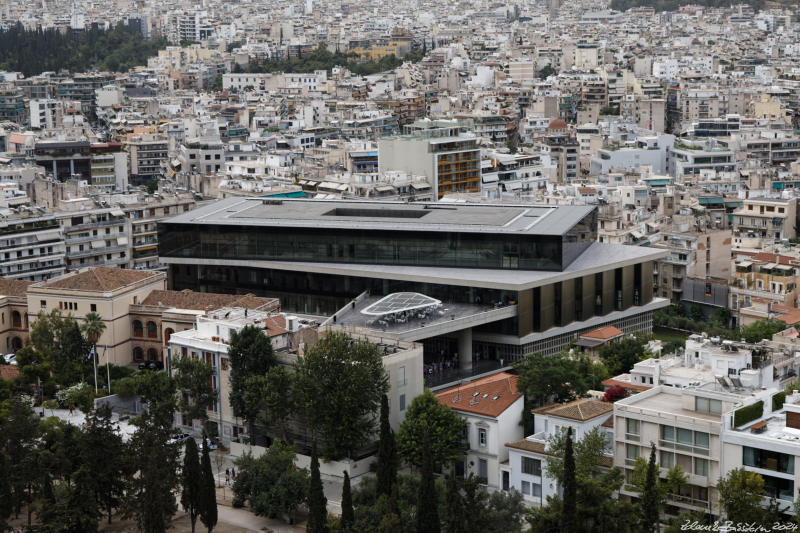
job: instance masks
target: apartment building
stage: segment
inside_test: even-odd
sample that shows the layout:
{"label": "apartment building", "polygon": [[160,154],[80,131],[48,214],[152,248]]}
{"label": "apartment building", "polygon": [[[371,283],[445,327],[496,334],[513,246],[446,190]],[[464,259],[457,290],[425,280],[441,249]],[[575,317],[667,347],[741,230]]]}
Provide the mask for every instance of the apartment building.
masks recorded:
{"label": "apartment building", "polygon": [[545,190],[548,182],[554,180],[556,168],[545,154],[503,154],[493,151],[485,153],[482,162],[482,192],[484,197],[493,198],[499,198],[503,193],[524,194]]}
{"label": "apartment building", "polygon": [[730,271],[731,232],[725,230],[683,231],[675,229],[661,231],[659,240],[653,243],[653,247],[669,250],[668,255],[657,262],[654,268],[654,291],[664,298],[668,298],[674,303],[680,303],[683,299],[683,286],[687,278],[702,279],[729,279]]}
{"label": "apartment building", "polygon": [[60,126],[64,110],[64,101],[49,98],[44,99],[33,99],[29,101],[30,115],[30,127],[38,129],[52,129]]}
{"label": "apartment building", "polygon": [[747,317],[748,313],[741,313],[744,309],[749,308],[756,302],[789,307],[795,307],[800,297],[800,262],[790,257],[767,253],[758,253],[750,257],[744,256],[737,257],[734,262],[734,269],[729,289],[730,299],[730,308],[737,316],[738,323],[743,326],[758,319]]}
{"label": "apartment building", "polygon": [[119,208],[107,208],[98,210],[73,212],[58,215],[65,251],[65,266],[68,271],[103,265],[126,267],[130,262],[130,248],[128,222],[123,210]]}
{"label": "apartment building", "polygon": [[19,217],[0,218],[0,276],[23,280],[42,280],[55,275],[63,274],[65,270],[65,247],[61,235],[59,222],[54,216]]}
{"label": "apartment building", "polygon": [[766,245],[788,239],[793,239],[797,237],[797,198],[790,199],[761,197],[744,199],[742,206],[733,212],[733,248],[742,248],[761,249]]}
{"label": "apartment building", "polygon": [[138,269],[150,269],[163,268],[158,259],[158,221],[187,212],[194,208],[197,200],[190,194],[177,194],[149,198],[146,203],[123,208],[129,222],[129,234],[128,241],[130,245],[128,268]]}
{"label": "apartment building", "polygon": [[130,179],[133,184],[140,184],[145,183],[155,178],[159,178],[162,174],[162,167],[166,162],[168,154],[168,138],[154,135],[141,135],[132,137],[125,142],[125,147],[129,154],[130,164]]}
{"label": "apartment building", "polygon": [[696,144],[690,145],[684,144],[689,141],[675,142],[674,146],[670,151],[670,157],[668,165],[668,173],[674,177],[696,176],[706,169],[719,173],[736,171],[737,167],[735,155],[732,151],[719,147],[712,147],[700,146]]}
{"label": "apartment building", "polygon": [[447,120],[438,120],[432,121],[428,119],[416,122],[402,135],[378,140],[379,172],[402,171],[426,177],[436,193],[435,199],[441,199],[446,193],[479,192],[481,187],[481,153],[478,144],[478,138],[468,132],[471,128],[471,121]]}

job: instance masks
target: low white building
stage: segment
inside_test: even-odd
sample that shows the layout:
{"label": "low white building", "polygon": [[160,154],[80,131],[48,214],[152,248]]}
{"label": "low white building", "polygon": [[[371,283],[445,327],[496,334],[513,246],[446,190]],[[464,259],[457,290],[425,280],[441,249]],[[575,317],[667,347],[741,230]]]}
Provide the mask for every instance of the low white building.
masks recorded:
{"label": "low white building", "polygon": [[[467,422],[467,448],[463,470],[464,475],[475,474],[488,487],[497,489],[501,487],[500,472],[501,464],[508,460],[508,450],[504,443],[517,440],[523,436],[521,422],[524,403],[524,397],[517,389],[518,376],[503,372],[462,385],[438,392],[436,396],[440,402],[454,410]],[[457,464],[456,473],[460,475],[460,470]]]}

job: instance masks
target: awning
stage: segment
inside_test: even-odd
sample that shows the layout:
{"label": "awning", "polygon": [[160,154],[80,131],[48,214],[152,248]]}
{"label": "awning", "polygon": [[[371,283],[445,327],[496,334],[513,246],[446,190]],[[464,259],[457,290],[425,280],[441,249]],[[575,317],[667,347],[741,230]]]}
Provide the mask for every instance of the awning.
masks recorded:
{"label": "awning", "polygon": [[505,184],[506,190],[515,190],[522,189],[523,185],[521,182],[515,181],[517,182],[513,182],[507,183]]}
{"label": "awning", "polygon": [[426,183],[412,183],[411,186],[412,188],[420,190],[428,189],[430,188],[430,184]]}
{"label": "awning", "polygon": [[380,192],[393,192],[394,190],[392,186],[388,186],[384,185],[382,186],[381,186],[376,187],[376,190]]}
{"label": "awning", "polygon": [[51,231],[49,232],[45,232],[36,234],[36,239],[40,242],[52,240],[60,238],[60,233],[57,231]]}
{"label": "awning", "polygon": [[498,175],[496,174],[486,174],[482,176],[482,179],[483,183],[489,183],[498,181]]}
{"label": "awning", "polygon": [[349,187],[345,184],[341,184],[337,186],[337,190],[342,191],[346,191],[348,188]]}
{"label": "awning", "polygon": [[110,213],[110,215],[117,217],[124,217],[125,215],[124,211],[123,211],[119,209],[115,209],[117,210],[112,210]]}
{"label": "awning", "polygon": [[127,245],[128,243],[128,241],[127,237],[122,236],[117,238],[117,244],[120,245]]}
{"label": "awning", "polygon": [[104,240],[95,240],[97,241],[92,241],[91,246],[94,249],[103,248],[106,246]]}
{"label": "awning", "polygon": [[633,230],[631,233],[632,236],[637,239],[641,239],[644,235],[641,232]]}
{"label": "awning", "polygon": [[762,268],[771,270],[777,267],[778,266],[777,263],[770,263],[768,264],[763,266]]}

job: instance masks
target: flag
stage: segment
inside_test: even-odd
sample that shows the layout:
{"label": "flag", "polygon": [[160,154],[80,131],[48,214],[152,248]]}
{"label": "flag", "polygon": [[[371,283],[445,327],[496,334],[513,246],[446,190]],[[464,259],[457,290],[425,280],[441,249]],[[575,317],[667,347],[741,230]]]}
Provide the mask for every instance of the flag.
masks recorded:
{"label": "flag", "polygon": [[107,345],[104,345],[103,357],[106,357],[107,349]]}
{"label": "flag", "polygon": [[94,355],[94,346],[92,346],[89,353],[87,357],[87,360],[92,359],[92,358]]}

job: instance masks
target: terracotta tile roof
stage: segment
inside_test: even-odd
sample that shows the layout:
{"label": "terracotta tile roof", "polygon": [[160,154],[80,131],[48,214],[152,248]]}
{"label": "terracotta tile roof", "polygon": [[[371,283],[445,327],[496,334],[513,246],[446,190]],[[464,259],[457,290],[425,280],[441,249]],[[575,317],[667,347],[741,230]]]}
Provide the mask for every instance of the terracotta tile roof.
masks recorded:
{"label": "terracotta tile roof", "polygon": [[264,319],[267,335],[271,337],[284,334],[288,332],[286,321],[285,317],[281,315],[275,315]]}
{"label": "terracotta tile roof", "polygon": [[251,309],[271,308],[274,306],[276,311],[280,308],[277,299],[257,297],[251,294],[241,295],[196,292],[188,290],[181,291],[167,290],[152,290],[141,303],[147,305],[172,308],[208,311],[228,307],[239,307]]}
{"label": "terracotta tile roof", "polygon": [[37,286],[49,288],[79,290],[103,292],[112,291],[149,278],[155,278],[164,275],[159,272],[135,270],[106,267],[96,267],[38,283]]}
{"label": "terracotta tile roof", "polygon": [[29,285],[33,283],[33,282],[0,277],[0,296],[14,296],[25,297],[27,294],[27,289]]}
{"label": "terracotta tile roof", "polygon": [[[546,455],[553,455],[545,450],[545,444],[540,442],[531,441],[526,439],[523,439],[505,444],[506,448],[512,448],[524,451]],[[605,456],[598,459],[598,464],[603,467],[610,468],[613,464],[613,458]]]}
{"label": "terracotta tile roof", "polygon": [[607,326],[580,335],[581,337],[604,340],[612,339],[624,334],[623,331],[613,326]]}
{"label": "terracotta tile roof", "polygon": [[613,416],[609,416],[609,417],[606,421],[601,424],[601,427],[608,428],[613,428],[614,426],[614,418]]}
{"label": "terracotta tile roof", "polygon": [[601,382],[604,387],[609,388],[613,386],[618,386],[630,390],[643,391],[648,390],[651,388],[650,386],[638,384],[627,381],[618,380],[613,378],[609,378]]}
{"label": "terracotta tile roof", "polygon": [[581,398],[573,401],[561,404],[553,404],[532,410],[532,413],[541,414],[582,421],[586,421],[608,413],[613,411],[613,403],[604,402],[593,398]]}
{"label": "terracotta tile roof", "polygon": [[0,376],[4,380],[11,380],[19,378],[19,370],[17,366],[11,365],[0,365]]}
{"label": "terracotta tile roof", "polygon": [[776,263],[782,265],[796,265],[800,264],[800,260],[794,257],[782,255],[766,252],[759,252],[752,255],[753,259],[760,261],[763,261],[767,263]]}
{"label": "terracotta tile roof", "polygon": [[782,321],[789,325],[794,325],[800,323],[800,309],[792,307],[776,304],[772,304],[771,309],[772,311],[778,314],[777,319]]}
{"label": "terracotta tile roof", "polygon": [[517,389],[517,383],[519,376],[503,372],[459,386],[435,393],[440,403],[458,411],[488,416],[493,418],[498,416],[523,396]]}

